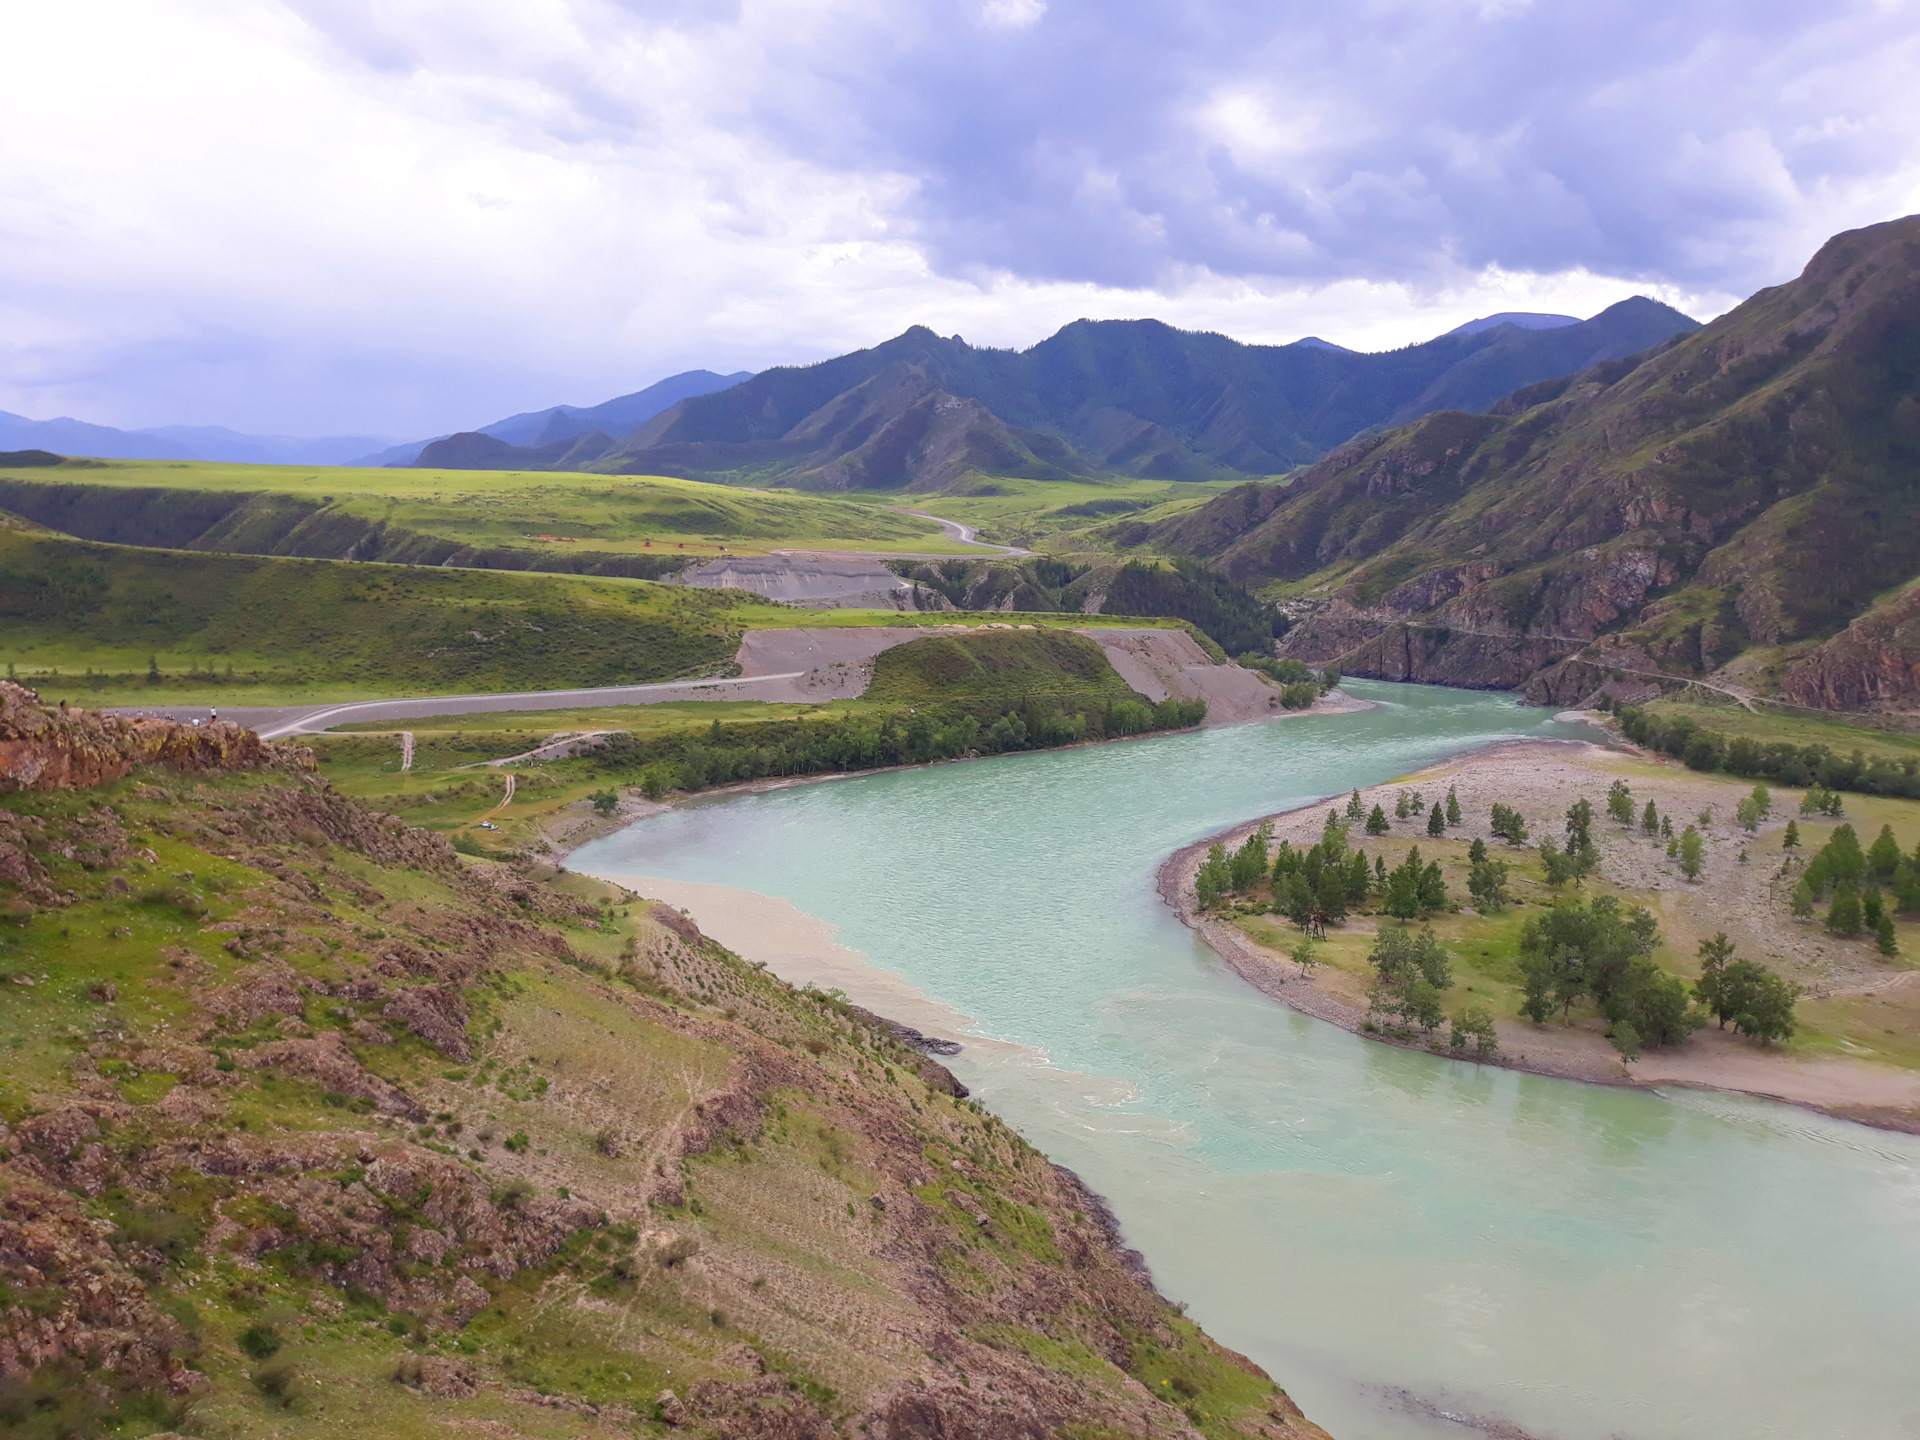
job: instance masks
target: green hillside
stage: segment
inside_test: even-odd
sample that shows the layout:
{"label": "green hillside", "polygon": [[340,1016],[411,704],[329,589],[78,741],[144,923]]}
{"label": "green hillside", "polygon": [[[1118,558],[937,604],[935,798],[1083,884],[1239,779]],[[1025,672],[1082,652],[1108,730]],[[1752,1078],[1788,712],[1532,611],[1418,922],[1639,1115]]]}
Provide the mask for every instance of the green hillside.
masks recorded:
{"label": "green hillside", "polygon": [[867,699],[904,704],[944,702],[1020,702],[1034,697],[1100,703],[1139,699],[1114,670],[1099,647],[1087,638],[1058,630],[987,630],[924,638],[885,651],[876,659]]}
{"label": "green hillside", "polygon": [[[1092,1194],[970,1099],[954,1077],[869,1013],[785,982],[705,938],[681,912],[549,866],[472,864],[436,837],[359,807],[278,750],[254,768],[193,775],[145,768],[85,789],[0,794],[0,952],[13,979],[0,1023],[8,1063],[0,1077],[0,1254],[5,1254],[9,1367],[0,1390],[0,1431],[19,1440],[127,1440],[160,1435],[397,1440],[452,1434],[594,1440],[615,1436],[988,1435],[1018,1403],[1023,1435],[1321,1437],[1270,1378],[1211,1340],[1157,1292]],[[111,745],[92,717],[44,711],[0,690],[0,742],[98,754]]]}
{"label": "green hillside", "polygon": [[721,550],[759,554],[773,548],[966,553],[930,521],[863,500],[761,492],[673,478],[499,471],[321,468],[181,462],[69,460],[56,466],[0,463],[0,509],[84,540],[245,553],[615,574],[647,579]]}
{"label": "green hillside", "polygon": [[1148,530],[1143,544],[1206,557],[1236,579],[1290,597],[1301,624],[1286,642],[1302,659],[1346,656],[1349,673],[1512,685],[1534,677],[1539,699],[1573,700],[1616,672],[1704,673],[1760,648],[1782,692],[1818,704],[1864,693],[1885,704],[1914,694],[1911,629],[1898,619],[1854,638],[1847,677],[1806,681],[1820,657],[1806,654],[1920,569],[1920,216],[1836,236],[1794,281],[1762,292],[1708,326],[1639,356],[1520,390],[1488,415],[1445,413],[1348,445],[1282,487],[1244,486]]}
{"label": "green hillside", "polygon": [[[226,705],[619,685],[725,673],[746,629],[896,625],[913,621],[892,610],[804,610],[770,603],[750,594],[623,579],[336,561],[314,561],[92,544],[0,525],[0,664],[50,697],[100,704],[183,703]],[[1043,627],[1155,623],[1123,617],[996,614]]]}
{"label": "green hillside", "polygon": [[[0,531],[0,659],[25,677],[59,669],[71,689],[124,702],[171,699],[183,685],[242,704],[266,691],[297,694],[320,689],[340,695],[508,690],[630,683],[715,671],[729,661],[749,620],[793,616],[738,594],[619,580],[263,558],[99,545]],[[168,683],[147,684],[149,660],[156,660]]]}

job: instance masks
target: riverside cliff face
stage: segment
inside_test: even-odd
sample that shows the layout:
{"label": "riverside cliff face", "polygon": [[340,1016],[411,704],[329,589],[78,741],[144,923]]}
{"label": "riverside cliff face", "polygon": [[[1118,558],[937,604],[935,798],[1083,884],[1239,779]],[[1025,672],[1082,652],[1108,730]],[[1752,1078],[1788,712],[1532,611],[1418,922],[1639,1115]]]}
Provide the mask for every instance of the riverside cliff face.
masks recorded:
{"label": "riverside cliff face", "polygon": [[662,1427],[710,1437],[1051,1436],[1069,1430],[1148,1436],[1322,1436],[1268,1378],[1210,1340],[1156,1293],[1096,1197],[975,1106],[939,1065],[835,998],[793,989],[707,940],[685,916],[552,868],[467,861],[443,839],[363,809],[296,764],[241,765],[246,740],[184,770],[130,757],[115,724],[12,697],[12,734],[50,762],[0,802],[0,1024],[10,1056],[0,1095],[0,1413],[63,1435],[156,1432],[306,1435],[408,1435],[454,1420],[511,1434],[584,1436]]}
{"label": "riverside cliff face", "polygon": [[[1674,677],[1708,673],[1753,646],[1803,646],[1862,622],[1795,669],[1783,688],[1804,703],[1902,705],[1920,697],[1901,615],[1866,616],[1877,596],[1920,571],[1920,509],[1908,481],[1920,459],[1920,216],[1835,236],[1794,281],[1763,291],[1708,326],[1634,357],[1520,390],[1485,415],[1444,413],[1348,444],[1286,485],[1244,487],[1154,528],[1152,542],[1202,556],[1245,585],[1292,582],[1320,603],[1319,612],[1286,637],[1284,653],[1339,662],[1348,673],[1515,685],[1574,659],[1610,671],[1627,650]],[[1445,643],[1386,633],[1405,624],[1451,635]],[[1547,687],[1562,692],[1581,671],[1566,669]]]}

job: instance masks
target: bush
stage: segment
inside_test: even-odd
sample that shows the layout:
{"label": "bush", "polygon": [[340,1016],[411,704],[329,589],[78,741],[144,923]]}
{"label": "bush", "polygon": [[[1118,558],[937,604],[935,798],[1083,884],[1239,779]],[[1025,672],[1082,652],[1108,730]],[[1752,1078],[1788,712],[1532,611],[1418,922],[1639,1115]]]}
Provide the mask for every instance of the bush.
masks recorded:
{"label": "bush", "polygon": [[1289,709],[1303,709],[1311,707],[1320,697],[1319,686],[1310,682],[1302,682],[1283,686],[1281,694],[1282,705]]}
{"label": "bush", "polygon": [[1494,1018],[1490,1009],[1484,1005],[1469,1005],[1453,1018],[1448,1044],[1452,1051],[1465,1053],[1470,1047],[1473,1054],[1482,1059],[1496,1053],[1498,1042]]}

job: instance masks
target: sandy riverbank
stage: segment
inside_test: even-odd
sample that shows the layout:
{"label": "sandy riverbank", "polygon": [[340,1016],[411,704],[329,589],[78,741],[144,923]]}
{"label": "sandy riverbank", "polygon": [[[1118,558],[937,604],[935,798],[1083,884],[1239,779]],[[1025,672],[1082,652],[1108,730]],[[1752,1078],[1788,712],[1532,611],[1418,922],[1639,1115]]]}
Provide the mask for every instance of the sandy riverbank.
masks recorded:
{"label": "sandy riverbank", "polygon": [[658,900],[688,914],[702,932],[746,960],[760,964],[790,984],[840,991],[854,1004],[933,1039],[957,1042],[960,1053],[938,1057],[972,1089],[1014,1083],[1060,1110],[1078,1112],[1088,1104],[1115,1107],[1134,1097],[1133,1087],[1122,1080],[1058,1068],[1041,1048],[979,1034],[973,1017],[922,992],[896,972],[874,965],[863,953],[840,943],[834,926],[777,897],[735,887],[606,870],[592,873],[648,899]]}
{"label": "sandy riverbank", "polygon": [[[1727,820],[1743,785],[1580,742],[1516,741],[1476,751],[1360,794],[1368,807],[1383,800],[1389,812],[1402,785],[1434,795],[1455,786],[1469,823],[1448,838],[1486,837],[1486,814],[1495,800],[1521,810],[1539,835],[1557,827],[1556,818],[1582,793],[1598,801],[1614,776],[1630,768],[1635,797],[1681,816],[1712,805],[1725,819],[1710,836],[1702,885],[1689,887],[1662,863],[1659,846],[1601,832],[1601,878],[1624,888],[1651,891],[1668,944],[1687,955],[1702,935],[1724,929],[1746,955],[1762,959],[1819,997],[1919,991],[1920,971],[1892,968],[1864,944],[1834,940],[1816,927],[1784,923],[1768,891],[1770,867],[1737,861],[1738,850],[1760,839],[1736,836]],[[1501,1021],[1499,1058],[1484,1063],[1587,1082],[1646,1087],[1679,1086],[1743,1093],[1802,1106],[1868,1124],[1920,1133],[1920,1072],[1853,1059],[1800,1057],[1764,1049],[1713,1027],[1696,1033],[1684,1047],[1654,1052],[1627,1066],[1597,1029]],[[1358,979],[1327,967],[1308,980],[1281,954],[1263,947],[1230,923],[1200,915],[1193,904],[1194,875],[1212,843],[1238,844],[1264,820],[1273,821],[1276,837],[1304,846],[1318,840],[1328,803],[1321,801],[1272,816],[1256,817],[1177,851],[1160,866],[1156,885],[1164,901],[1249,983],[1274,1000],[1362,1035],[1366,1005]],[[1784,827],[1785,804],[1759,838]],[[1356,919],[1347,933],[1372,931],[1372,922]]]}

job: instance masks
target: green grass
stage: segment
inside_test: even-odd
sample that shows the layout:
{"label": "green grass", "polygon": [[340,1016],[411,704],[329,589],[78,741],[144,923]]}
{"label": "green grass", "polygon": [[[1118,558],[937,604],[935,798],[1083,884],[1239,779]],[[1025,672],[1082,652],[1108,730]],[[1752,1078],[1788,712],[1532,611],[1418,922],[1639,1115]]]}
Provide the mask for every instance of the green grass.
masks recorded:
{"label": "green grass", "polygon": [[0,481],[127,490],[152,488],[219,495],[256,494],[287,496],[349,516],[481,547],[502,547],[558,555],[575,552],[712,555],[724,547],[735,553],[763,553],[773,548],[976,554],[978,549],[951,542],[933,522],[887,508],[884,497],[829,497],[749,489],[674,478],[575,473],[270,466],[192,462],[103,460],[52,467],[0,468]]}
{"label": "green grass", "polygon": [[1237,482],[1174,482],[1143,480],[1088,482],[999,478],[976,488],[975,493],[914,498],[913,507],[977,527],[983,539],[1061,553],[1104,552],[1113,546],[1096,532],[1116,520],[1153,522],[1199,506]]}
{"label": "green grass", "polygon": [[[322,690],[337,695],[482,691],[628,683],[713,672],[727,663],[749,622],[779,624],[795,613],[757,604],[738,594],[601,578],[276,559],[106,546],[0,532],[0,658],[26,675],[63,672],[45,693],[105,702],[173,701],[201,693],[220,703],[266,703]],[[186,676],[187,684],[145,684],[149,658],[156,657],[163,675]],[[90,686],[79,673],[90,667],[104,677]]]}
{"label": "green grass", "polygon": [[1767,744],[1785,742],[1801,746],[1824,745],[1843,756],[1858,748],[1870,759],[1880,757],[1902,760],[1920,755],[1920,732],[1910,732],[1793,712],[1763,704],[1756,713],[1729,701],[1723,703],[1704,701],[1695,697],[1678,696],[1655,699],[1642,708],[1664,717],[1683,715],[1726,737],[1744,736]]}
{"label": "green grass", "polygon": [[[887,610],[803,610],[760,600],[753,595],[607,577],[259,557],[98,544],[0,529],[0,663],[49,698],[96,704],[268,705],[400,695],[477,693],[631,684],[724,673],[747,629],[912,625],[924,617]],[[996,614],[993,622],[1055,627],[1166,624],[1124,617]],[[158,664],[160,682],[147,681],[150,659]],[[962,625],[967,622],[945,614],[932,623]]]}
{"label": "green grass", "polygon": [[899,704],[995,701],[1006,703],[1037,697],[1085,699],[1090,702],[1135,700],[1139,698],[1111,666],[1100,647],[1087,638],[1056,630],[992,630],[963,632],[950,637],[926,637],[884,652],[876,659],[868,699]]}

